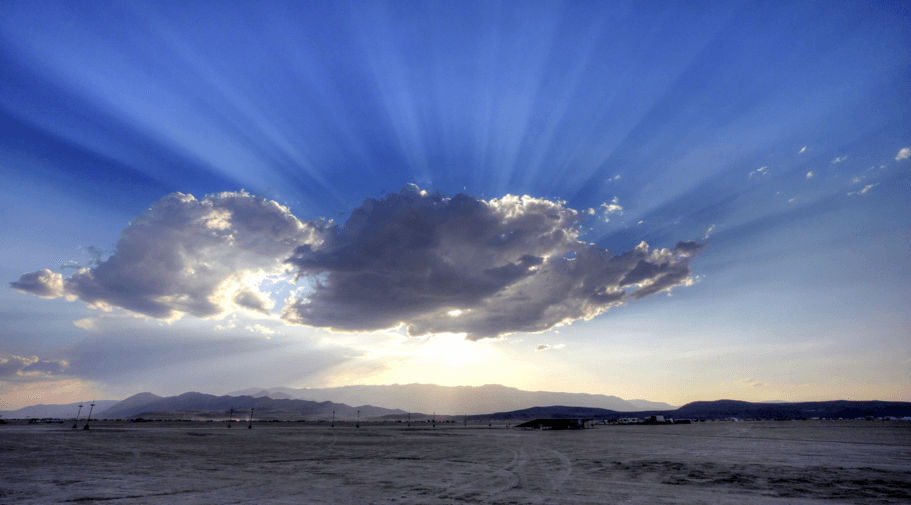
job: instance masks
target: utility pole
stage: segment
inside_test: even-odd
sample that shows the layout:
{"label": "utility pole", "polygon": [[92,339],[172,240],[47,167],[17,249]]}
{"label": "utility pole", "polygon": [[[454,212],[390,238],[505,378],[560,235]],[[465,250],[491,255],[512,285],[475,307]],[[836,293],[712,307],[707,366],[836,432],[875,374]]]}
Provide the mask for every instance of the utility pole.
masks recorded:
{"label": "utility pole", "polygon": [[335,411],[333,411],[332,414],[332,422],[331,427],[335,428],[334,427],[334,423]]}
{"label": "utility pole", "polygon": [[255,408],[251,407],[251,412],[248,427],[248,429],[252,429],[252,421],[254,409]]}
{"label": "utility pole", "polygon": [[81,402],[79,405],[79,408],[77,412],[77,417],[72,428],[75,429],[77,428],[79,417],[81,413],[81,409],[83,408],[83,404]]}
{"label": "utility pole", "polygon": [[356,428],[359,428],[359,412],[360,412],[358,409],[357,414],[357,419]]}
{"label": "utility pole", "polygon": [[83,429],[88,431],[89,427],[89,423],[91,419],[92,412],[95,404],[94,399],[93,401],[90,405],[90,411],[85,425]]}
{"label": "utility pole", "polygon": [[227,428],[231,428],[231,423],[233,416],[233,409],[234,411],[233,405],[230,409],[228,421]]}

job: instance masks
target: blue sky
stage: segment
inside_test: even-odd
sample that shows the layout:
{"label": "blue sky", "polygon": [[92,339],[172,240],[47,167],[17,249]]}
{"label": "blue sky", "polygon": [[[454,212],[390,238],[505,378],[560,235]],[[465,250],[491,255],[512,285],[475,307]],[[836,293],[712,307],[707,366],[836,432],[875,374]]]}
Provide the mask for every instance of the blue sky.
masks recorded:
{"label": "blue sky", "polygon": [[503,384],[523,389],[612,394],[676,404],[708,399],[777,400],[875,399],[911,401],[911,204],[911,32],[907,2],[37,2],[9,1],[0,5],[0,171],[2,176],[0,270],[8,287],[0,292],[0,409],[94,398],[121,398],[143,390],[165,395],[194,390],[220,394],[252,386],[315,387],[423,382],[451,385]]}

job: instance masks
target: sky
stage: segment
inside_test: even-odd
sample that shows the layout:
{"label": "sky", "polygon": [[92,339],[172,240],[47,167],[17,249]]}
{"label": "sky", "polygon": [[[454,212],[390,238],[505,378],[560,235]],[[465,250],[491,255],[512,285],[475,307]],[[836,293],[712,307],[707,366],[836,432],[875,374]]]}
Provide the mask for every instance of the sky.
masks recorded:
{"label": "sky", "polygon": [[0,276],[0,408],[193,391],[220,394],[251,387],[331,387],[359,384],[505,385],[522,389],[615,395],[681,405],[696,400],[911,400],[911,5],[906,1],[364,2],[127,2],[8,1],[0,3]]}

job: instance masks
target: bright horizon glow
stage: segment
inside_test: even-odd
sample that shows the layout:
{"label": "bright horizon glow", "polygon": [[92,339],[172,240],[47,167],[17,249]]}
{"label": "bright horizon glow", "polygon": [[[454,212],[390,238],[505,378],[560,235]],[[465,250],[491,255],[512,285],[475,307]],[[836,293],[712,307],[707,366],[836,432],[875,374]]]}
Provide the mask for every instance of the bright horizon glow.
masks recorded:
{"label": "bright horizon glow", "polygon": [[36,404],[124,398],[141,390],[167,396],[192,390],[220,394],[257,386],[320,387],[354,384],[429,383],[451,386],[497,384],[528,390],[601,394],[675,404],[714,399],[809,401],[839,399],[911,401],[911,303],[911,146],[907,84],[911,78],[911,23],[901,5],[772,2],[504,3],[315,2],[228,4],[5,2],[0,7],[0,173],[3,177],[1,271],[8,287],[0,292],[0,411]]}

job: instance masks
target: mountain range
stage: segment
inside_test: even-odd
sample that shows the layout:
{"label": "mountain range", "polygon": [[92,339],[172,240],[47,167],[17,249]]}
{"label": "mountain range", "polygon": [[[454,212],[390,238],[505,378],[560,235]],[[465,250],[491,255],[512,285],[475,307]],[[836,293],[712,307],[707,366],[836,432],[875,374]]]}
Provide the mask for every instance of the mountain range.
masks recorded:
{"label": "mountain range", "polygon": [[[48,405],[42,404],[24,407],[16,410],[8,411],[0,411],[0,416],[5,419],[32,419],[55,418],[63,419],[74,418],[78,415],[85,417],[89,414],[91,402],[79,402],[68,404],[54,404]],[[97,418],[97,414],[121,402],[117,400],[100,400],[94,401],[95,405],[92,414],[92,418]],[[84,407],[80,410],[79,405]]]}
{"label": "mountain range", "polygon": [[677,408],[669,404],[644,400],[625,400],[618,397],[599,394],[566,393],[535,391],[526,391],[500,385],[468,386],[442,386],[429,384],[358,385],[329,388],[305,388],[297,389],[284,387],[260,388],[250,388],[228,394],[233,396],[246,395],[257,397],[267,396],[274,399],[300,399],[314,401],[328,401],[352,405],[369,404],[404,410],[405,412],[442,413],[454,415],[471,414],[483,414],[513,410],[518,410],[545,405],[573,405],[627,412],[650,410],[670,410]]}
{"label": "mountain range", "polygon": [[121,419],[141,417],[177,419],[227,419],[233,408],[232,417],[242,419],[253,413],[256,419],[267,420],[306,420],[329,419],[334,415],[338,420],[378,417],[387,415],[406,414],[400,410],[363,405],[354,407],[331,402],[318,402],[294,399],[275,399],[263,396],[257,398],[249,395],[231,396],[218,396],[195,392],[189,392],[177,396],[162,397],[149,393],[140,393],[124,400],[104,411],[99,413],[99,417],[110,419]]}
{"label": "mountain range", "polygon": [[[777,402],[749,402],[726,400],[692,402],[679,408],[663,403],[640,400],[624,400],[615,396],[525,391],[499,385],[449,387],[425,384],[381,386],[350,386],[318,389],[268,388],[252,388],[222,396],[191,392],[165,398],[151,393],[139,393],[121,401],[111,400],[95,400],[94,419],[126,419],[139,417],[177,419],[226,419],[233,408],[235,419],[246,419],[254,408],[256,420],[330,420],[334,414],[336,420],[379,418],[389,419],[422,418],[435,413],[438,417],[468,415],[468,419],[515,419],[584,417],[598,419],[659,415],[680,419],[756,418],[765,419],[888,417],[911,417],[911,403],[871,401]],[[77,403],[62,405],[37,405],[0,413],[6,419],[47,418],[74,418],[78,411],[82,417],[87,416],[89,404],[84,402],[80,412]]]}
{"label": "mountain range", "polygon": [[693,402],[673,410],[650,410],[638,412],[620,412],[604,409],[562,406],[538,407],[508,412],[499,412],[483,416],[476,416],[477,419],[520,420],[543,418],[589,418],[600,420],[623,417],[646,418],[652,415],[662,415],[666,418],[703,420],[712,419],[808,419],[817,418],[840,419],[853,419],[867,417],[911,417],[911,402],[857,401],[838,400],[834,401],[783,403],[757,403],[729,400]]}

